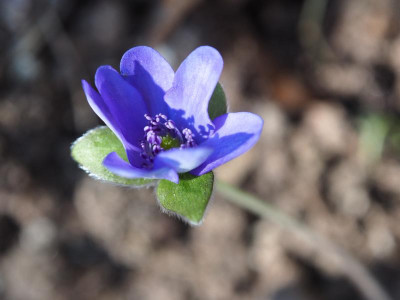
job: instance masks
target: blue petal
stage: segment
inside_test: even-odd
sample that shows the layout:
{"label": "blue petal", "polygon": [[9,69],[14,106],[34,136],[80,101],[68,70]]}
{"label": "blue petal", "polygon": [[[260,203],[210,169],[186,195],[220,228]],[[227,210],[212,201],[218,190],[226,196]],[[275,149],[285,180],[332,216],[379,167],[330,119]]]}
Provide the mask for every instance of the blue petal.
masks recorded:
{"label": "blue petal", "polygon": [[82,85],[88,102],[92,109],[114,133],[117,136],[124,146],[128,157],[132,164],[136,166],[140,166],[143,162],[143,160],[140,156],[140,149],[127,141],[122,131],[118,122],[116,122],[110,111],[108,107],[101,96],[84,80],[82,80]]}
{"label": "blue petal", "polygon": [[168,107],[164,100],[164,96],[166,91],[171,88],[174,77],[174,71],[165,59],[155,50],[149,47],[143,46],[139,46],[128,50],[123,56],[120,63],[120,69],[121,73],[142,95],[149,111],[152,116],[161,113],[168,115]]}
{"label": "blue petal", "polygon": [[213,148],[214,152],[210,155],[204,163],[194,170],[190,172],[195,175],[202,175],[248,151],[259,139],[263,125],[263,119],[257,115],[246,112],[241,112],[237,113],[231,113],[220,116],[213,121],[216,128],[215,132],[204,142],[199,146]]}
{"label": "blue petal", "polygon": [[89,83],[82,79],[82,86],[86,96],[88,102],[90,106],[93,110],[98,116],[118,137],[124,144],[125,139],[118,127],[118,123],[115,123],[114,119],[110,111],[105,103],[103,99],[98,93],[98,92],[93,89]]}
{"label": "blue petal", "polygon": [[173,149],[163,152],[159,153],[155,159],[155,165],[164,165],[168,166],[172,168],[179,173],[184,173],[189,171],[197,167],[203,163],[210,155],[214,151],[210,148],[200,147],[201,146],[193,148],[177,149]]}
{"label": "blue petal", "polygon": [[165,96],[165,100],[171,108],[170,116],[175,122],[181,130],[186,127],[197,133],[195,138],[198,143],[213,129],[213,124],[210,119],[208,113],[208,103],[217,84],[223,67],[223,61],[221,56],[218,51],[211,47],[207,46],[202,46],[193,51],[182,63],[176,72],[172,88],[168,90]]}
{"label": "blue petal", "polygon": [[119,176],[132,179],[136,178],[159,179],[165,179],[177,183],[179,182],[179,177],[175,170],[165,166],[155,167],[152,170],[137,168],[133,166],[118,156],[117,152],[112,152],[106,156],[106,157],[103,161],[103,165],[111,172]]}
{"label": "blue petal", "polygon": [[127,142],[136,147],[139,147],[139,143],[143,136],[144,132],[143,129],[146,124],[146,120],[143,115],[147,113],[147,109],[143,100],[140,94],[133,86],[123,79],[119,73],[110,66],[103,66],[97,69],[95,77],[95,81],[97,88],[99,91],[114,120],[115,125],[114,126],[118,128]]}

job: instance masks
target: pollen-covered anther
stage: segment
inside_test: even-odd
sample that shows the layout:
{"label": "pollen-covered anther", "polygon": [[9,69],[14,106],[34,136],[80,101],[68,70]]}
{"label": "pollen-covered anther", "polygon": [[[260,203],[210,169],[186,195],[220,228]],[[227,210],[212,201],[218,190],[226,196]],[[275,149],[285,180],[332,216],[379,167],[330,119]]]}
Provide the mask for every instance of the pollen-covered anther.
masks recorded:
{"label": "pollen-covered anther", "polygon": [[172,120],[167,120],[167,122],[165,122],[166,129],[167,128],[169,129],[172,130],[176,129],[175,124]]}
{"label": "pollen-covered anther", "polygon": [[188,128],[186,128],[182,130],[182,132],[186,140],[186,143],[181,145],[181,148],[193,147],[197,145],[196,144],[194,140],[194,135],[190,129]]}
{"label": "pollen-covered anther", "polygon": [[162,140],[160,136],[153,130],[151,130],[146,133],[146,139],[148,143],[153,144],[157,144],[157,145],[161,144]]}

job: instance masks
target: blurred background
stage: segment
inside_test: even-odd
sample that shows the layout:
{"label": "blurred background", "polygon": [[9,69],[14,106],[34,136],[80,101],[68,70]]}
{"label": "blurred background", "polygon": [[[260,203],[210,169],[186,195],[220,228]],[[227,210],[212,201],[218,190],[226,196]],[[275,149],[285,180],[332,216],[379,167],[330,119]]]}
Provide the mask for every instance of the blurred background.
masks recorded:
{"label": "blurred background", "polygon": [[216,193],[202,226],[190,227],[161,213],[152,189],[126,189],[95,181],[87,176],[70,157],[70,145],[78,137],[101,122],[88,106],[80,84],[82,77],[92,83],[97,66],[108,64],[117,68],[122,54],[132,46],[147,45],[154,47],[175,67],[198,45],[212,45],[221,52],[225,63],[221,81],[226,93],[231,111],[250,111],[260,114],[265,120],[262,138],[251,151],[217,170],[216,175],[221,180],[235,185],[273,204],[347,250],[363,263],[394,299],[400,299],[400,4],[398,0],[160,0],[100,1],[82,0],[0,0],[0,299],[20,300],[109,299],[260,299],[283,300],[365,299],[336,262],[319,248],[300,240],[273,224],[235,206]]}

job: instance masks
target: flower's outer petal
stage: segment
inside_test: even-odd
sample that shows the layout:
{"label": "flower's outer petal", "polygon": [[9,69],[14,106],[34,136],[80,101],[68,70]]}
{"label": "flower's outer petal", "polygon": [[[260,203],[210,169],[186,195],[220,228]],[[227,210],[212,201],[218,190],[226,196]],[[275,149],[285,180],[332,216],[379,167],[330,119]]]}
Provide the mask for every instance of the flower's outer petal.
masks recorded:
{"label": "flower's outer petal", "polygon": [[198,143],[202,140],[202,136],[206,136],[213,126],[208,114],[208,103],[218,82],[223,66],[223,61],[221,56],[217,50],[208,46],[203,46],[196,49],[182,62],[175,75],[172,88],[168,90],[165,96],[165,100],[171,108],[170,116],[175,122],[181,130],[186,127],[198,133],[195,138]]}
{"label": "flower's outer petal", "polygon": [[128,142],[127,141],[119,126],[120,126],[115,120],[110,111],[108,107],[101,96],[91,87],[89,83],[82,79],[82,84],[87,100],[89,104],[93,110],[114,133],[119,139],[124,146],[128,157],[131,163],[136,166],[140,166],[143,162],[143,160],[140,156],[140,149]]}
{"label": "flower's outer petal", "polygon": [[212,154],[213,150],[209,148],[198,146],[199,147],[181,149],[177,148],[166,151],[159,153],[155,159],[155,165],[166,165],[174,169],[179,173],[184,173],[194,169],[200,165]]}
{"label": "flower's outer petal", "polygon": [[146,120],[144,116],[147,112],[147,109],[143,100],[140,94],[133,86],[123,79],[119,73],[110,66],[102,66],[98,68],[95,77],[95,84],[100,93],[114,120],[115,126],[118,127],[127,142],[136,147],[139,147],[139,142],[143,137],[144,133],[143,129],[146,124]]}
{"label": "flower's outer petal", "polygon": [[132,179],[135,178],[162,179],[165,179],[177,183],[179,182],[179,177],[176,171],[166,166],[154,167],[152,170],[137,168],[133,166],[118,156],[117,152],[113,152],[108,154],[103,161],[103,165],[111,172],[119,176]]}
{"label": "flower's outer petal", "polygon": [[115,121],[103,99],[98,93],[98,92],[94,90],[88,82],[82,79],[82,86],[88,102],[90,106],[97,115],[114,133],[121,141],[123,144],[125,140],[118,127],[118,125]]}
{"label": "flower's outer petal", "polygon": [[216,118],[214,122],[216,129],[214,133],[204,142],[199,146],[214,148],[213,152],[202,165],[190,172],[195,175],[202,175],[227,162],[249,150],[259,139],[263,125],[263,119],[257,115],[246,112],[240,112],[238,113],[233,113],[225,114]]}
{"label": "flower's outer petal", "polygon": [[168,115],[168,107],[165,102],[164,99],[165,92],[172,87],[172,83],[174,78],[174,71],[166,60],[155,50],[146,46],[139,46],[131,49],[126,52],[121,59],[120,68],[121,73],[142,95],[147,105],[148,110],[152,116],[161,113]]}

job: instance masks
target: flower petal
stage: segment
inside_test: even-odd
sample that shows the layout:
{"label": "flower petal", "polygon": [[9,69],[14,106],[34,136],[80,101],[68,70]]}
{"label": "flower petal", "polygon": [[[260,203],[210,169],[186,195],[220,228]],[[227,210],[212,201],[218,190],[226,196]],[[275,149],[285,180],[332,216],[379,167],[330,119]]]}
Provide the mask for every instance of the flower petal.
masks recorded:
{"label": "flower petal", "polygon": [[231,113],[220,116],[213,121],[216,128],[215,132],[204,142],[199,146],[213,148],[214,152],[210,155],[204,163],[194,170],[190,172],[195,175],[202,175],[227,162],[249,150],[258,140],[262,130],[263,122],[262,118],[254,114],[246,112],[241,112],[237,113]]}
{"label": "flower petal", "polygon": [[166,166],[154,167],[152,170],[137,168],[133,166],[118,156],[117,152],[113,152],[108,154],[103,161],[103,165],[111,172],[119,176],[132,179],[135,178],[162,179],[165,179],[177,183],[179,182],[179,177],[177,173],[172,169]]}
{"label": "flower petal", "polygon": [[147,106],[149,113],[153,116],[159,113],[168,114],[168,107],[164,100],[164,96],[166,91],[171,88],[174,77],[174,71],[166,60],[155,50],[146,46],[139,46],[128,50],[123,56],[120,63],[120,69],[121,73],[142,95]]}
{"label": "flower petal", "polygon": [[165,96],[165,100],[171,108],[170,116],[175,122],[181,130],[186,127],[197,133],[195,138],[198,143],[201,141],[203,136],[207,136],[210,130],[213,129],[213,124],[210,119],[208,113],[208,103],[217,84],[223,67],[223,61],[221,56],[218,51],[211,47],[207,46],[202,46],[193,51],[182,63],[176,72],[172,88],[168,90]]}
{"label": "flower petal", "polygon": [[122,142],[124,142],[124,138],[119,129],[117,123],[115,123],[114,119],[109,110],[102,97],[98,93],[98,92],[94,90],[88,82],[82,79],[82,86],[88,102],[90,106],[97,115],[114,133]]}
{"label": "flower petal", "polygon": [[203,163],[210,155],[214,151],[210,148],[202,147],[194,147],[196,148],[173,149],[159,153],[155,159],[155,165],[164,165],[168,166],[172,168],[179,173],[184,173],[189,171],[197,167]]}
{"label": "flower petal", "polygon": [[89,104],[93,110],[113,132],[118,138],[124,146],[125,149],[130,162],[135,166],[139,166],[144,162],[140,155],[140,149],[127,141],[119,126],[121,126],[114,119],[108,107],[99,93],[93,89],[89,83],[82,79],[82,84],[87,100]]}
{"label": "flower petal", "polygon": [[110,66],[103,66],[98,68],[95,77],[95,83],[103,99],[111,114],[115,124],[114,126],[118,128],[127,142],[136,147],[138,147],[140,139],[143,139],[143,129],[146,124],[146,120],[143,115],[148,111],[140,94],[133,86],[123,79],[119,73]]}

